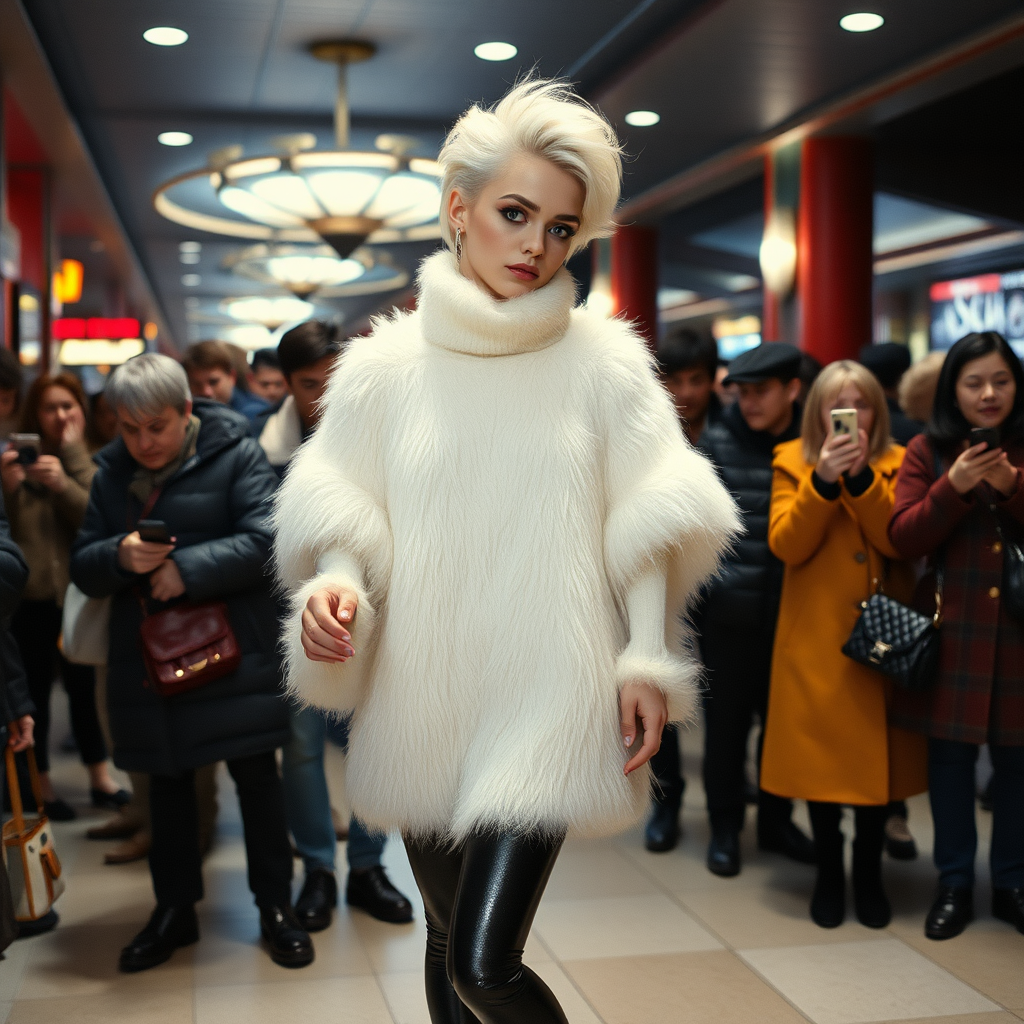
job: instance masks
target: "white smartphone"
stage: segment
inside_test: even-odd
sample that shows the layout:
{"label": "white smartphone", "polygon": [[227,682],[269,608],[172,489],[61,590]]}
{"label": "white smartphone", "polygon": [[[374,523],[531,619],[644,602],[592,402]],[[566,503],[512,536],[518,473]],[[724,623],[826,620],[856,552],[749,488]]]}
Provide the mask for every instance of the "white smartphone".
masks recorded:
{"label": "white smartphone", "polygon": [[858,415],[856,409],[838,408],[830,411],[833,436],[848,435],[856,441],[858,437]]}

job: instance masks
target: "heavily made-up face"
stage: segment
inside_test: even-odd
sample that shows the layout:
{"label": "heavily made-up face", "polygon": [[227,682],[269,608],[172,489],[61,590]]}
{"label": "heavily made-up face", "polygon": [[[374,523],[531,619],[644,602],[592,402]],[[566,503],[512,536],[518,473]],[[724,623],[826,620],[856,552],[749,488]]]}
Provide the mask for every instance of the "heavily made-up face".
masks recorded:
{"label": "heavily made-up face", "polygon": [[584,198],[584,187],[572,174],[539,156],[523,153],[511,157],[471,204],[467,204],[456,189],[451,195],[448,212],[453,231],[461,229],[462,246],[461,273],[497,299],[508,299],[536,290],[549,282],[568,257],[572,247],[572,238],[580,228]]}
{"label": "heavily made-up face", "polygon": [[1014,377],[1003,356],[998,352],[991,353],[965,363],[958,376],[955,387],[956,401],[963,416],[972,427],[999,427],[1012,412],[1016,394],[1016,385]]}

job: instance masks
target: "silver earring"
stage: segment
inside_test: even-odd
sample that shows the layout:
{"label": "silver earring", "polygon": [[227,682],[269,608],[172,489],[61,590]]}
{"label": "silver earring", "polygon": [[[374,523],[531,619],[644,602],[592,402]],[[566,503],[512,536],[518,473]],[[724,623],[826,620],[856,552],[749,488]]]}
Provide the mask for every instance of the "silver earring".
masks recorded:
{"label": "silver earring", "polygon": [[458,264],[461,264],[462,254],[462,235],[461,228],[456,228],[455,245],[455,253]]}

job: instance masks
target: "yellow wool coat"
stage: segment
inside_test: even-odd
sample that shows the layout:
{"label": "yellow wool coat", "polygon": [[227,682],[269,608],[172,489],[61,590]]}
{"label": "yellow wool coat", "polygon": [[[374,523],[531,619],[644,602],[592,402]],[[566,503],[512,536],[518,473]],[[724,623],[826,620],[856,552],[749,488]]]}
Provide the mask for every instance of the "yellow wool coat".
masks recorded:
{"label": "yellow wool coat", "polygon": [[905,450],[896,444],[871,462],[875,480],[864,494],[853,498],[843,486],[840,498],[831,501],[820,496],[811,483],[813,466],[804,459],[801,439],[782,444],[775,450],[768,540],[771,549],[786,565],[773,659],[769,704],[760,782],[763,789],[784,797],[859,805],[880,805],[926,790],[926,747],[922,737],[888,725],[889,682],[882,675],[847,658],[840,652],[859,616],[861,603],[872,592],[874,580],[884,580],[883,590],[898,601],[910,602],[914,585],[912,566],[900,561],[886,534],[894,502],[896,478]]}

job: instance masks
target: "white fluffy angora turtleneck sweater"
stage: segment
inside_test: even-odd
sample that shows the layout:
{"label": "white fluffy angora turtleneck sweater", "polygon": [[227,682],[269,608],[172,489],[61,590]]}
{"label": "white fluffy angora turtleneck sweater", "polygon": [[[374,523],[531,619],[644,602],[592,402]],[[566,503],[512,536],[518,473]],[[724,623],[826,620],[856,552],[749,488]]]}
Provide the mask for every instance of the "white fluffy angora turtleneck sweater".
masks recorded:
{"label": "white fluffy angora turtleneck sweater", "polygon": [[[548,285],[517,298],[498,302],[459,274],[451,254],[444,250],[423,261],[418,310],[378,323],[372,335],[352,342],[332,376],[319,428],[296,457],[276,498],[277,572],[293,598],[285,634],[289,689],[299,701],[337,712],[353,711],[347,779],[353,809],[369,826],[461,838],[476,829],[569,829],[575,834],[606,834],[630,825],[642,813],[650,790],[647,767],[624,778],[617,695],[625,681],[647,682],[665,692],[672,720],[688,720],[695,711],[698,671],[681,635],[680,615],[741,527],[734,504],[709,463],[689,446],[643,342],[627,325],[574,306],[574,281],[561,269]],[[308,661],[300,645],[300,615],[310,595],[328,582],[354,587],[361,601],[352,632],[355,656],[343,665]]]}

